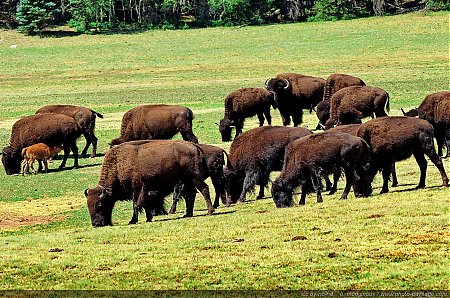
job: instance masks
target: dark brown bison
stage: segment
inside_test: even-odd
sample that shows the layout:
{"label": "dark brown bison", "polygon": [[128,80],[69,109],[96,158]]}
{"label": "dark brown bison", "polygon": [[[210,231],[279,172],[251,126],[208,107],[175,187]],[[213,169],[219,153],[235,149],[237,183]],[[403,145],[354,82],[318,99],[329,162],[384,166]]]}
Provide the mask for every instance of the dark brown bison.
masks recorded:
{"label": "dark brown bison", "polygon": [[[446,140],[446,132],[443,124],[437,124],[436,113],[437,109],[437,105],[442,101],[446,101],[450,100],[450,91],[443,91],[427,95],[419,106],[418,108],[411,110],[407,112],[402,111],[405,116],[413,117],[417,116],[422,119],[427,120],[433,126],[434,130],[434,136],[436,140],[438,151],[439,156],[443,156],[443,147]],[[445,114],[443,107],[447,104],[443,104],[440,108],[441,112],[441,116]],[[447,148],[447,157],[448,155],[448,146]],[[449,109],[446,113],[450,113]],[[443,121],[442,117],[440,120]]]}
{"label": "dark brown bison", "polygon": [[189,108],[173,105],[142,105],[134,108],[128,111],[123,115],[121,127],[120,137],[112,140],[110,144],[112,146],[128,141],[139,140],[162,139],[170,139],[179,132],[182,134],[183,140],[190,141],[194,143],[198,143],[198,138],[192,133],[192,121],[194,117],[193,113]]}
{"label": "dark brown bison", "polygon": [[305,204],[305,198],[307,193],[311,190],[311,186],[316,191],[317,197],[317,202],[322,202],[321,187],[321,177],[325,175],[334,174],[339,174],[343,169],[346,179],[346,185],[340,199],[346,199],[350,190],[351,186],[357,182],[361,185],[359,194],[363,196],[368,196],[370,192],[367,175],[368,162],[370,161],[370,149],[366,142],[360,138],[346,133],[332,132],[328,132],[310,135],[291,142],[287,147],[284,159],[284,166],[280,175],[274,182],[272,186],[272,194],[276,207],[287,207],[291,206],[293,201],[292,194],[294,189],[298,186],[302,186],[302,192],[300,202],[301,205]]}
{"label": "dark brown bison", "polygon": [[275,94],[262,88],[243,88],[236,90],[227,95],[224,105],[225,107],[224,117],[219,124],[219,130],[222,137],[222,141],[231,141],[232,126],[236,129],[235,137],[242,133],[245,118],[248,118],[257,115],[258,117],[260,126],[263,126],[265,119],[267,119],[267,123],[271,126],[271,117],[270,110],[271,106],[276,109],[276,105],[274,99]]}
{"label": "dark brown bison", "polygon": [[179,140],[153,140],[151,141],[137,141],[127,142],[113,147],[106,153],[103,163],[100,177],[97,187],[85,190],[89,212],[91,217],[92,225],[96,227],[111,225],[112,210],[116,201],[121,200],[132,200],[134,205],[134,214],[130,224],[137,223],[139,210],[145,209],[148,222],[152,219],[152,210],[161,210],[164,197],[172,192],[177,183],[182,182],[186,184],[186,193],[190,193],[187,201],[186,216],[192,216],[194,199],[197,188],[205,198],[208,210],[208,214],[212,214],[214,210],[209,195],[209,189],[204,180],[207,175],[207,169],[201,149],[195,144]]}
{"label": "dark brown bison", "polygon": [[[79,127],[73,118],[59,114],[48,113],[28,116],[22,118],[13,124],[11,132],[10,144],[2,150],[2,161],[7,175],[16,174],[20,172],[22,156],[21,153],[23,148],[39,143],[44,143],[51,146],[63,145],[64,155],[62,162],[59,168],[64,168],[70,152],[73,151],[74,163],[74,168],[78,167],[78,149],[76,145],[76,140],[81,134]],[[43,169],[41,163],[39,165],[39,171]]]}
{"label": "dark brown bison", "polygon": [[346,87],[353,86],[365,86],[366,84],[360,78],[345,74],[332,74],[326,79],[325,83],[323,100],[328,101],[334,93],[338,92],[337,91]]}
{"label": "dark brown bison", "polygon": [[316,130],[325,129],[325,126],[326,122],[330,117],[330,101],[328,100],[324,101],[321,101],[316,107],[316,115],[319,120],[319,122],[317,126],[316,125]]}
{"label": "dark brown bison", "polygon": [[85,107],[69,105],[47,105],[37,110],[35,114],[49,113],[53,113],[65,115],[73,118],[77,123],[80,129],[86,140],[86,144],[81,154],[82,156],[86,156],[88,148],[92,144],[93,149],[90,157],[95,157],[97,149],[97,142],[98,140],[94,133],[96,117],[103,118],[103,115],[97,112]]}
{"label": "dark brown bison", "polygon": [[269,176],[271,171],[281,171],[283,164],[283,160],[285,148],[289,142],[312,133],[306,128],[298,128],[278,126],[264,126],[249,130],[238,136],[231,145],[229,153],[229,158],[230,164],[224,171],[227,181],[227,194],[231,197],[227,202],[245,201],[246,193],[256,185],[260,185],[260,190],[257,198],[260,199],[264,197],[264,187],[269,183]]}
{"label": "dark brown bison", "polygon": [[370,116],[374,114],[378,117],[388,116],[384,109],[386,105],[386,111],[390,112],[389,103],[389,94],[381,88],[366,86],[350,86],[342,89],[336,92],[330,99],[330,117],[326,122],[325,129],[328,129],[334,126],[345,124],[360,123],[362,118]]}
{"label": "dark brown bison", "polygon": [[276,95],[275,100],[281,115],[282,121],[285,126],[289,125],[292,119],[295,127],[302,123],[303,109],[307,109],[311,111],[323,98],[325,80],[318,77],[307,76],[293,73],[282,73],[273,78],[266,80],[265,85],[267,90],[275,92]]}
{"label": "dark brown bison", "polygon": [[393,162],[404,160],[413,155],[418,163],[420,170],[420,180],[417,188],[424,188],[426,175],[427,163],[424,154],[428,156],[438,169],[442,177],[443,185],[448,186],[448,179],[440,157],[436,153],[434,148],[433,131],[433,127],[426,121],[421,119],[399,116],[393,116],[374,119],[362,124],[358,130],[357,135],[365,140],[371,148],[372,156],[372,160],[369,172],[369,177],[371,181],[379,170],[382,170],[383,180],[383,185],[381,193],[385,193],[389,191],[388,186],[388,181]]}
{"label": "dark brown bison", "polygon": [[[442,100],[436,105],[435,118],[436,126],[438,130],[442,133],[443,131],[444,140],[447,150],[445,157],[449,157],[450,139],[450,92],[448,97]],[[442,152],[442,147],[441,150]]]}
{"label": "dark brown bison", "polygon": [[[343,133],[348,133],[352,135],[357,136],[357,133],[359,128],[361,124],[350,124],[348,125],[343,125],[337,126],[326,131],[340,132]],[[398,186],[398,182],[396,174],[395,163],[395,161],[392,165],[392,171],[391,169],[392,179],[392,187],[394,187]],[[337,181],[335,177],[335,182],[333,185],[332,189],[332,193],[334,193],[333,190],[336,191],[336,183]]]}
{"label": "dark brown bison", "polygon": [[[197,144],[201,149],[207,165],[208,171],[208,176],[204,179],[210,177],[215,190],[215,198],[213,206],[216,209],[219,205],[219,198],[221,198],[222,203],[226,205],[226,197],[224,185],[224,178],[223,169],[225,165],[225,160],[224,155],[228,154],[221,148],[216,146],[203,144]],[[176,207],[178,202],[183,195],[184,197],[184,184],[180,183],[175,188],[173,198],[173,203],[171,208],[168,214],[174,214],[176,211]]]}

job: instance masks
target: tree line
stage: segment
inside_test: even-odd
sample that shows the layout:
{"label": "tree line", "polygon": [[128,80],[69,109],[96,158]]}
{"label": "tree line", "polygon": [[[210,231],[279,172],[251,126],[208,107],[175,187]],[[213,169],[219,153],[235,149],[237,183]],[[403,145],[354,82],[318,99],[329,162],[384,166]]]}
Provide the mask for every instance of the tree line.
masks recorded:
{"label": "tree line", "polygon": [[394,14],[418,10],[450,10],[449,0],[54,0],[50,1],[42,0],[3,0],[0,4],[0,27],[13,28],[18,28],[24,32],[32,34],[40,32],[50,25],[68,25],[74,27],[80,32],[86,32],[133,29],[179,29],[195,27],[220,26],[233,26],[252,25],[283,22],[315,21],[348,19],[377,15]]}

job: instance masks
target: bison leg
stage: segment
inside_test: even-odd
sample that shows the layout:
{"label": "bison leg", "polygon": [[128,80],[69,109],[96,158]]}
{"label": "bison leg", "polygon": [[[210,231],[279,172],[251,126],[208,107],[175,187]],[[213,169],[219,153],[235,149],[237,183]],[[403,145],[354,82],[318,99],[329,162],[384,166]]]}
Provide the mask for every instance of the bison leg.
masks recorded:
{"label": "bison leg", "polygon": [[315,189],[317,197],[317,203],[322,203],[323,201],[321,193],[322,185],[320,177],[315,171],[312,171],[311,174],[311,181],[314,189]]}
{"label": "bison leg", "polygon": [[442,180],[443,182],[443,186],[448,186],[448,184],[449,180],[444,167],[441,159],[436,153],[434,149],[434,147],[433,147],[431,148],[430,148],[428,153],[426,153],[427,155],[433,163],[438,169],[441,175]]}
{"label": "bison leg", "polygon": [[302,123],[303,121],[302,122],[303,114],[303,110],[301,109],[299,109],[297,110],[295,115],[292,115],[292,118],[294,127],[296,127]]}
{"label": "bison leg", "polygon": [[395,162],[393,162],[392,165],[391,169],[392,181],[392,187],[394,187],[398,186],[398,182],[396,174]]}
{"label": "bison leg", "polygon": [[438,150],[438,153],[436,153],[440,156],[443,156],[443,149],[445,141],[445,132],[442,126],[443,125],[434,125],[435,133],[434,131],[434,136],[436,139],[437,146]]}
{"label": "bison leg", "polygon": [[271,125],[272,121],[271,122],[272,118],[270,112],[270,106],[264,111],[264,115],[267,121],[268,125]]}
{"label": "bison leg", "polygon": [[423,153],[415,153],[414,156],[419,166],[420,170],[420,178],[418,186],[415,188],[423,188],[425,187],[426,173],[427,166],[427,162]]}
{"label": "bison leg", "polygon": [[182,217],[192,217],[193,215],[193,211],[195,202],[196,192],[196,187],[190,182],[188,183],[184,183],[183,191],[183,195],[185,199],[186,207],[186,212],[184,216]]}
{"label": "bison leg", "polygon": [[246,198],[246,194],[251,188],[255,186],[257,178],[257,173],[253,172],[247,172],[243,183],[243,188],[239,198],[238,201],[243,202],[245,202]]}
{"label": "bison leg", "polygon": [[382,170],[383,184],[382,189],[380,193],[381,194],[389,192],[388,184],[390,175],[391,173],[392,165],[392,161],[391,163],[387,162],[382,166]]}
{"label": "bison leg", "polygon": [[235,138],[242,133],[244,122],[244,120],[243,119],[239,119],[235,121],[235,128],[236,132],[235,134]]}
{"label": "bison leg", "polygon": [[43,161],[44,167],[46,174],[48,171],[48,163],[47,158],[44,158]]}
{"label": "bison leg", "polygon": [[169,211],[169,214],[175,214],[176,212],[177,203],[178,203],[182,194],[184,190],[184,185],[181,183],[179,183],[175,185],[173,195],[173,202],[171,207]]}
{"label": "bison leg", "polygon": [[331,187],[329,194],[332,195],[337,192],[337,186],[340,175],[340,173],[333,173],[333,185]]}
{"label": "bison leg", "polygon": [[343,192],[340,198],[341,200],[346,199],[347,199],[349,193],[352,185],[354,184],[355,180],[355,176],[354,169],[352,168],[345,168],[344,171],[345,176],[346,180],[346,184]]}
{"label": "bison leg", "polygon": [[213,206],[213,208],[218,208],[219,206],[219,198],[221,198],[222,202],[222,203],[226,204],[226,198],[224,188],[221,179],[216,176],[211,176],[211,180],[214,188],[215,190],[215,198]]}
{"label": "bison leg", "polygon": [[193,182],[196,189],[198,189],[202,194],[205,200],[207,207],[208,211],[208,215],[212,215],[214,211],[210,197],[209,187],[208,186],[204,181],[200,180],[194,180]]}
{"label": "bison leg", "polygon": [[89,156],[92,158],[96,156],[97,144],[98,138],[97,140],[96,136],[91,132],[87,133],[84,133],[84,136],[86,140],[86,144],[81,154],[84,158],[87,154],[87,152],[90,145],[92,144],[93,148],[92,154]]}
{"label": "bison leg", "polygon": [[260,127],[264,125],[265,118],[263,112],[261,112],[257,114],[257,116],[259,120],[259,125]]}

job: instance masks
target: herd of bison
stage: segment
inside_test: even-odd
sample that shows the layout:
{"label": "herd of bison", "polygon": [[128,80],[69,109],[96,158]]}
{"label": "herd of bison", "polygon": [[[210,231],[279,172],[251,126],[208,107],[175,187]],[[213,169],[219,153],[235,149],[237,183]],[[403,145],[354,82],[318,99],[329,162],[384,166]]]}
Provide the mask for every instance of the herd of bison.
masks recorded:
{"label": "herd of bison", "polygon": [[[105,154],[98,184],[95,188],[85,190],[92,225],[96,227],[112,225],[112,210],[117,200],[132,200],[134,212],[130,224],[137,223],[139,212],[145,211],[147,221],[151,221],[153,216],[165,213],[164,198],[173,192],[173,204],[169,212],[176,212],[177,202],[182,198],[186,203],[186,217],[192,216],[197,191],[201,192],[206,202],[208,214],[212,214],[220,202],[225,205],[245,201],[246,194],[259,185],[258,199],[263,198],[271,171],[282,171],[272,185],[271,192],[276,208],[293,206],[293,189],[301,187],[300,204],[304,204],[307,193],[316,192],[318,202],[322,202],[322,179],[330,193],[336,193],[339,177],[345,175],[345,187],[340,199],[346,199],[352,186],[355,196],[368,197],[372,192],[372,181],[378,172],[382,172],[383,182],[381,193],[389,192],[389,179],[395,187],[397,183],[395,163],[414,155],[420,169],[420,178],[417,188],[425,187],[427,165],[426,154],[440,172],[444,186],[448,186],[448,179],[441,158],[444,146],[450,149],[450,91],[444,91],[427,95],[417,109],[405,112],[403,116],[389,116],[389,94],[381,88],[368,86],[359,78],[343,74],[332,74],[327,79],[284,72],[265,82],[265,88],[242,88],[232,92],[225,97],[223,119],[217,124],[223,141],[231,141],[233,128],[236,134],[228,153],[216,146],[200,144],[192,129],[194,114],[189,108],[175,105],[140,105],[123,114],[119,137],[110,141],[110,148]],[[103,118],[101,114],[88,108],[68,105],[44,106],[33,115],[24,117],[14,123],[11,133],[10,144],[2,150],[2,161],[7,175],[26,173],[25,160],[39,159],[39,170],[42,171],[41,159],[45,163],[52,153],[39,153],[40,148],[57,148],[62,146],[64,154],[60,168],[65,167],[69,152],[73,153],[74,167],[78,167],[78,149],[75,141],[83,134],[87,143],[81,154],[85,156],[92,143],[92,157],[96,157],[97,139],[94,133],[96,117]],[[316,130],[325,130],[317,134],[301,126],[304,110],[315,111],[319,121]],[[260,126],[243,132],[244,120],[257,114]],[[271,108],[278,109],[284,126],[271,126]],[[209,187],[204,181],[210,177],[216,194],[213,204],[210,197]],[[184,140],[169,140],[178,133]],[[374,119],[362,123],[362,119],[370,116]],[[439,152],[435,151],[434,138]],[[292,120],[294,127],[289,127]]]}

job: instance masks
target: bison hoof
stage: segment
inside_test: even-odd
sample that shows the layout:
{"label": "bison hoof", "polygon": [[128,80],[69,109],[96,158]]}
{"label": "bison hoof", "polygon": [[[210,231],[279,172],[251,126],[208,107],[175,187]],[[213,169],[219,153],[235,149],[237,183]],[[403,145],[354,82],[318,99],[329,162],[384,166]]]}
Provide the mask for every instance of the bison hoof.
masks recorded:
{"label": "bison hoof", "polygon": [[425,188],[425,184],[420,184],[416,186],[416,189],[421,189]]}
{"label": "bison hoof", "polygon": [[133,224],[137,224],[137,221],[133,220],[132,220],[128,223],[129,225]]}
{"label": "bison hoof", "polygon": [[188,213],[190,214],[186,213],[184,216],[183,214],[183,218],[193,217],[193,214]]}
{"label": "bison hoof", "polygon": [[215,210],[213,209],[208,211],[208,215],[212,215],[213,214]]}

